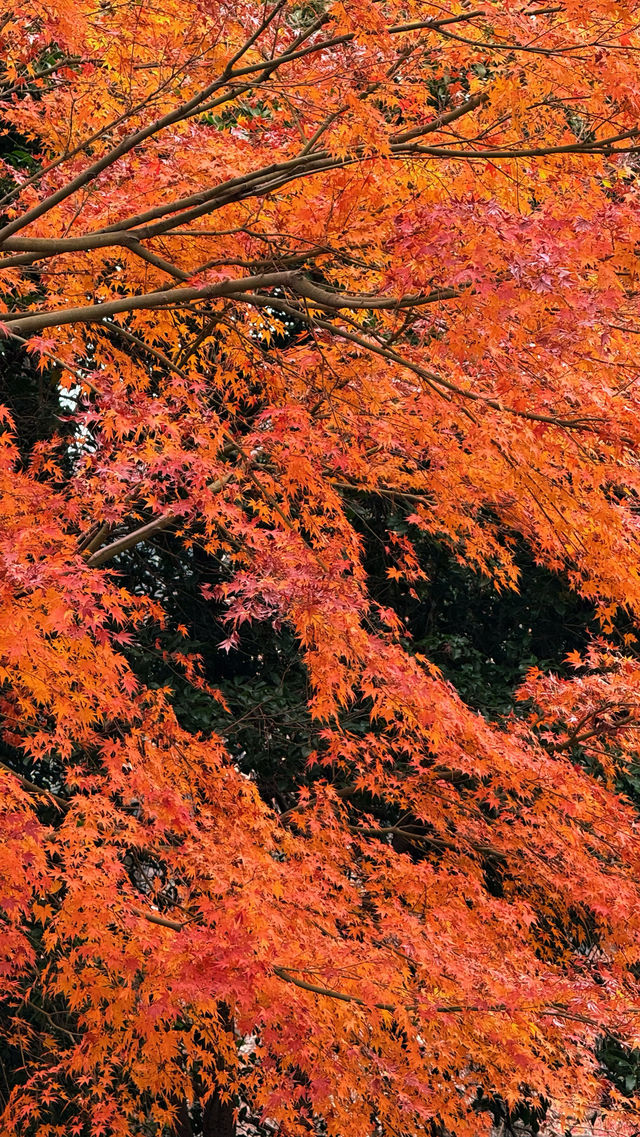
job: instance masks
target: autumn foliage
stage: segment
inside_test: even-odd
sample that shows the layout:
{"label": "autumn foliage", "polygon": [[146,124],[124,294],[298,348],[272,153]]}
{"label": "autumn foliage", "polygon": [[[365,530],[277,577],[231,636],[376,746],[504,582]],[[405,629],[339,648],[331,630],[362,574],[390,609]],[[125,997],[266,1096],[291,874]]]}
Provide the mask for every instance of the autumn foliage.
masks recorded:
{"label": "autumn foliage", "polygon": [[[286,1135],[482,1134],[492,1118],[474,1107],[479,1093],[543,1108],[550,1131],[591,1122],[608,1134],[637,1132],[639,1106],[607,1080],[598,1055],[602,1037],[640,1046],[640,848],[636,810],[614,791],[617,773],[637,759],[640,669],[632,634],[640,614],[640,397],[638,386],[640,199],[640,5],[631,0],[430,4],[415,0],[259,4],[248,0],[2,0],[3,128],[35,155],[31,165],[2,162],[1,336],[60,386],[60,427],[25,454],[9,412],[0,412],[0,702],[2,717],[0,892],[3,1042],[20,1070],[4,1100],[3,1135],[168,1134],[197,1077],[202,1099],[227,1103]],[[127,646],[164,623],[161,601],[124,585],[118,559],[131,548],[151,558],[157,533],[170,531],[224,565],[224,580],[210,600],[224,607],[227,651],[249,623],[293,629],[308,676],[315,737],[310,780],[292,809],[278,812],[238,767],[223,732],[194,734],[176,717],[169,688],[148,686],[132,671]],[[411,591],[424,573],[414,543],[426,533],[503,591],[519,587],[515,548],[522,543],[596,609],[602,635],[564,677],[531,671],[520,692],[521,712],[493,723],[467,707],[430,661],[415,654],[395,611],[372,598],[349,499],[361,493],[402,503],[409,532],[388,536],[388,579]],[[198,688],[209,684],[187,653],[172,662]],[[354,730],[348,712],[358,705],[367,727]]]}

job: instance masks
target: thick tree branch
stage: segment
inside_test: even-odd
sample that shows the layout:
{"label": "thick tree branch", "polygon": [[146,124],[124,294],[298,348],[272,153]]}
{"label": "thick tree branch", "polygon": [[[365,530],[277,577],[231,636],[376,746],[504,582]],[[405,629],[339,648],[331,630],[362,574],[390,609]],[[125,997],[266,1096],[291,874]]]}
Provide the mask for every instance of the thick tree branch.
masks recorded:
{"label": "thick tree branch", "polygon": [[513,408],[488,396],[462,388],[439,375],[426,369],[396,352],[382,347],[374,341],[316,316],[309,316],[307,312],[275,297],[266,297],[255,294],[246,294],[239,298],[245,303],[281,311],[312,326],[323,329],[338,337],[354,343],[372,353],[395,363],[419,376],[432,388],[442,394],[446,391],[467,400],[480,403],[500,412],[512,415],[530,421],[540,422],[566,429],[594,431],[596,419],[584,417],[566,418]]}
{"label": "thick tree branch", "polygon": [[[87,563],[89,567],[99,567],[111,560],[119,554],[148,540],[157,533],[172,527],[180,521],[179,514],[168,511],[150,522],[121,537],[95,552],[88,558]],[[210,483],[208,489],[213,493],[217,492],[226,485],[236,476],[236,472],[232,470],[226,475]]]}
{"label": "thick tree branch", "polygon": [[34,796],[40,797],[54,804],[59,809],[64,812],[70,808],[70,802],[52,791],[37,785],[5,763],[0,761],[0,769],[14,777],[26,792]]}
{"label": "thick tree branch", "polygon": [[233,296],[253,287],[277,287],[290,283],[294,274],[290,272],[281,272],[224,281],[199,288],[191,288],[164,290],[138,296],[126,297],[100,304],[76,308],[58,309],[27,314],[15,312],[3,314],[2,321],[10,323],[11,330],[29,334],[50,327],[56,327],[68,324],[102,321],[109,316],[140,310],[146,310],[203,299]]}

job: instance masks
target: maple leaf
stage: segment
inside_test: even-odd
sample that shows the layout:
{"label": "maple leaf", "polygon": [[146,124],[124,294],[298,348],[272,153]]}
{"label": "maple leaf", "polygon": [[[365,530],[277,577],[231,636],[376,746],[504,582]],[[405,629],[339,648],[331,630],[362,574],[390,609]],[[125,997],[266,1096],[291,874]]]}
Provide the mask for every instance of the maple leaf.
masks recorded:
{"label": "maple leaf", "polygon": [[[1,1132],[125,1134],[193,1127],[187,1106],[195,1094],[203,1131],[240,1132],[239,1109],[292,1137],[319,1127],[331,1134],[479,1132],[479,1100],[546,1111],[560,1133],[600,1111],[607,1132],[631,1137],[640,1107],[602,1082],[601,1038],[637,1045],[640,866],[635,808],[613,789],[637,761],[639,671],[631,639],[640,618],[640,397],[637,378],[639,191],[635,171],[640,83],[636,3],[509,5],[429,13],[415,0],[358,0],[313,11],[292,0],[272,5],[168,0],[160,6],[6,0],[0,24],[3,52],[2,354],[9,392],[0,439],[0,701],[3,736],[0,863],[2,1046],[21,1057],[2,1111]],[[550,675],[532,666],[515,694],[527,712],[495,720],[471,711],[436,664],[410,646],[425,639],[393,600],[400,593],[424,611],[426,571],[435,544],[506,597],[519,588],[521,548],[595,610],[604,634]],[[278,775],[258,777],[260,750],[278,752]],[[190,586],[211,614],[197,626]],[[244,727],[259,720],[261,730],[243,750]]]}

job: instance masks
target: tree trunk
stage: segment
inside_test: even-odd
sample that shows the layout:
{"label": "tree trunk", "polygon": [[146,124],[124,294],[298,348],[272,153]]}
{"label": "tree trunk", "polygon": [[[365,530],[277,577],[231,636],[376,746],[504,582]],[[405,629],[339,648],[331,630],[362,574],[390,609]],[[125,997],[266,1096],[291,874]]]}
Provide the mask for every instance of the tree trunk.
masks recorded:
{"label": "tree trunk", "polygon": [[235,1137],[236,1129],[234,1115],[235,1104],[233,1100],[224,1103],[217,1095],[208,1101],[203,1110],[202,1121],[202,1137]]}

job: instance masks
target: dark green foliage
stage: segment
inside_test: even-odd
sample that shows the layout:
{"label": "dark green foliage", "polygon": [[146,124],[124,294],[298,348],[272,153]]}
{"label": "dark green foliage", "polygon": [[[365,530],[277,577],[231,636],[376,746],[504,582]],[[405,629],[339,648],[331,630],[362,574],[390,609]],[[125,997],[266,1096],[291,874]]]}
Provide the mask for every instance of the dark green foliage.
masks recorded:
{"label": "dark green foliage", "polygon": [[[369,498],[351,503],[352,519],[363,536],[372,594],[379,603],[392,607],[404,621],[408,634],[407,648],[423,654],[436,663],[468,704],[491,718],[507,713],[514,707],[514,692],[530,667],[563,672],[566,653],[584,647],[594,626],[592,608],[573,593],[563,579],[536,565],[524,544],[519,545],[517,559],[520,575],[518,591],[497,591],[492,581],[461,565],[445,546],[417,533],[392,502]],[[385,572],[393,561],[386,552],[389,533],[412,536],[426,580],[414,586],[418,598],[411,596],[408,586],[390,581]]]}
{"label": "dark green foliage", "polygon": [[607,1036],[600,1044],[598,1056],[610,1080],[621,1093],[631,1096],[637,1092],[640,1087],[640,1049],[630,1049],[615,1039]]}
{"label": "dark green foliage", "polygon": [[54,433],[64,431],[65,424],[61,415],[59,381],[59,370],[55,367],[38,368],[38,356],[30,356],[19,342],[6,338],[0,338],[0,403],[7,407],[15,424],[17,441],[23,461],[27,462],[36,443],[51,437]]}

